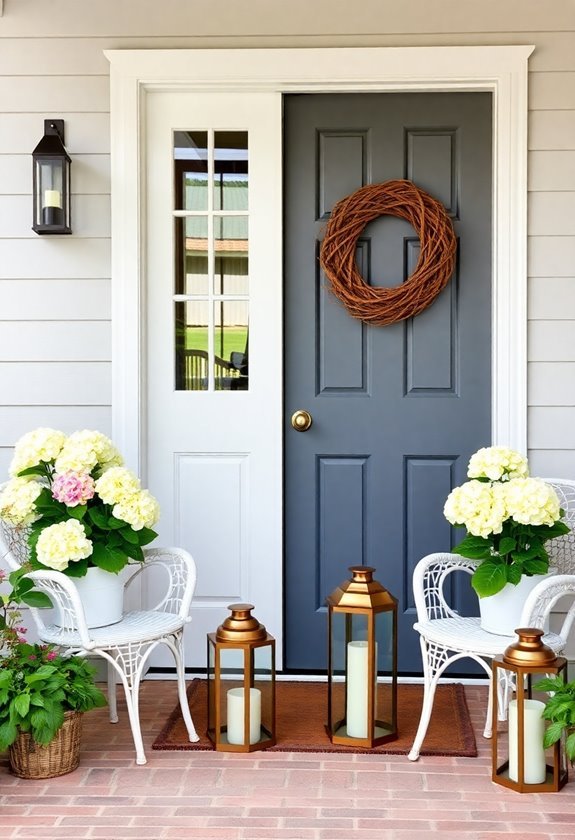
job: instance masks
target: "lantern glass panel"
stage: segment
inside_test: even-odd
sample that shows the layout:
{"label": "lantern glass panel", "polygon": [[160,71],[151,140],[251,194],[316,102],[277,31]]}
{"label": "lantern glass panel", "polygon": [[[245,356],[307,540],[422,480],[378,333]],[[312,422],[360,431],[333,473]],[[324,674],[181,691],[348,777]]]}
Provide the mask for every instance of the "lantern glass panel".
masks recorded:
{"label": "lantern glass panel", "polygon": [[376,674],[380,679],[376,683],[376,704],[375,708],[376,728],[376,738],[396,731],[396,718],[394,682],[396,678],[394,636],[394,612],[390,610],[375,614],[376,664]]}
{"label": "lantern glass panel", "polygon": [[261,731],[259,740],[268,738],[272,736],[273,728],[274,693],[273,686],[273,649],[271,645],[265,645],[260,647],[256,647],[253,652],[254,661],[253,674],[253,687],[258,693],[255,697],[260,706],[260,717]]}
{"label": "lantern glass panel", "polygon": [[[242,700],[245,680],[245,653],[244,648],[233,648],[219,647],[220,678],[219,710],[221,725],[221,742],[226,743],[243,743],[243,704]],[[228,741],[228,731],[230,723],[230,714],[232,719],[232,742]]]}
{"label": "lantern glass panel", "polygon": [[331,611],[331,633],[329,641],[330,646],[331,678],[329,687],[330,691],[330,706],[331,712],[330,729],[334,735],[345,735],[345,729],[341,730],[345,721],[346,707],[346,697],[345,674],[346,660],[345,656],[346,648],[346,631],[347,615],[341,612]]}
{"label": "lantern glass panel", "polygon": [[67,187],[65,183],[64,162],[60,160],[44,159],[35,160],[37,193],[38,199],[36,205],[36,225],[62,225],[65,221],[64,210]]}
{"label": "lantern glass panel", "polygon": [[216,661],[216,647],[208,635],[208,648],[207,652],[208,656],[207,671],[208,713],[208,731],[215,739],[216,719],[215,673]]}

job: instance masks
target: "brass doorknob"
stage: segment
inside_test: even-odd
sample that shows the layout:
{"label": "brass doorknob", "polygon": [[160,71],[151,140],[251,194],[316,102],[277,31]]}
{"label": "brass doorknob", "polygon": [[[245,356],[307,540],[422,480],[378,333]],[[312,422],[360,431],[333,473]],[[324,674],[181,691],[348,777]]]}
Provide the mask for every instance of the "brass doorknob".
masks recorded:
{"label": "brass doorknob", "polygon": [[312,416],[305,410],[296,410],[291,418],[291,425],[296,431],[303,432],[307,431],[312,426]]}

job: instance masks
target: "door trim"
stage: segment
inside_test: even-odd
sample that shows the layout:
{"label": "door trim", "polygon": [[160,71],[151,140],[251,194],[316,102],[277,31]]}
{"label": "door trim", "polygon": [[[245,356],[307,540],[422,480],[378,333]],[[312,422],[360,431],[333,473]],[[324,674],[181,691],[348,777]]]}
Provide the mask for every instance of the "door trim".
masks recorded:
{"label": "door trim", "polygon": [[[106,50],[111,68],[112,342],[112,425],[114,437],[128,464],[146,481],[145,357],[144,317],[145,311],[146,198],[144,134],[147,96],[159,91],[267,92],[278,116],[277,145],[270,154],[270,178],[273,182],[269,210],[281,243],[282,222],[281,167],[274,163],[281,159],[281,100],[283,93],[336,92],[489,91],[493,95],[492,348],[492,443],[510,446],[526,454],[527,438],[527,282],[527,61],[535,46],[216,50]],[[280,247],[268,274],[274,291],[270,317],[276,324],[275,369],[282,372],[282,256]],[[281,458],[282,424],[278,422],[273,471],[273,507],[276,521],[281,524],[283,480]],[[281,614],[282,570],[282,536],[279,523],[276,548],[263,569],[273,582],[277,612]],[[279,378],[269,396],[273,415],[282,411],[283,382]]]}
{"label": "door trim", "polygon": [[[112,298],[112,432],[128,463],[145,477],[142,441],[146,430],[142,409],[142,305],[145,243],[142,219],[145,209],[145,185],[143,181],[141,124],[148,93],[155,90],[224,91],[314,92],[369,91],[491,91],[493,96],[493,225],[492,273],[493,289],[492,352],[492,442],[527,452],[527,305],[526,294],[527,230],[527,67],[534,45],[510,46],[224,50],[105,50],[111,65]],[[281,225],[281,206],[269,209],[277,214]],[[280,289],[282,277],[275,278]]]}

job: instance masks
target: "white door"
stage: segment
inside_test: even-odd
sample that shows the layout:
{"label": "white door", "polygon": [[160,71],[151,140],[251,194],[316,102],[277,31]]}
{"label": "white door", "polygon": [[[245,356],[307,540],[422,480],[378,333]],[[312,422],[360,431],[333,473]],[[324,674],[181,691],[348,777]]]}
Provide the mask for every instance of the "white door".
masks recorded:
{"label": "white door", "polygon": [[[205,668],[206,633],[214,631],[226,616],[228,604],[246,601],[255,605],[254,613],[275,637],[281,637],[282,605],[281,582],[281,346],[281,96],[273,93],[201,93],[155,91],[146,98],[144,164],[146,244],[143,256],[146,279],[143,321],[146,482],[161,504],[158,544],[183,546],[193,554],[198,568],[198,583],[186,639],[187,667]],[[159,653],[152,666],[170,665],[169,658]]]}

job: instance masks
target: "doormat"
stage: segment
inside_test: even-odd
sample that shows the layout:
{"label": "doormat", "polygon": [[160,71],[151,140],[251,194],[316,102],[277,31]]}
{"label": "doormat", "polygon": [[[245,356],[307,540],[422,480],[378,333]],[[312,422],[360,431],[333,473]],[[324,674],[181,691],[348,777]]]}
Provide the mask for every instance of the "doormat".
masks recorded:
{"label": "doormat", "polygon": [[[326,682],[278,681],[276,685],[277,744],[267,750],[285,752],[314,752],[407,754],[410,750],[416,733],[423,701],[423,685],[398,684],[398,724],[399,736],[397,740],[371,749],[332,744],[325,730],[327,711],[327,686]],[[462,684],[444,684],[437,687],[432,716],[420,755],[432,755],[477,757],[476,743]],[[152,746],[153,750],[212,750],[213,746],[206,735],[207,721],[207,699],[206,680],[194,679],[187,691],[193,721],[201,740],[190,744],[178,705],[171,713],[164,727]]]}

